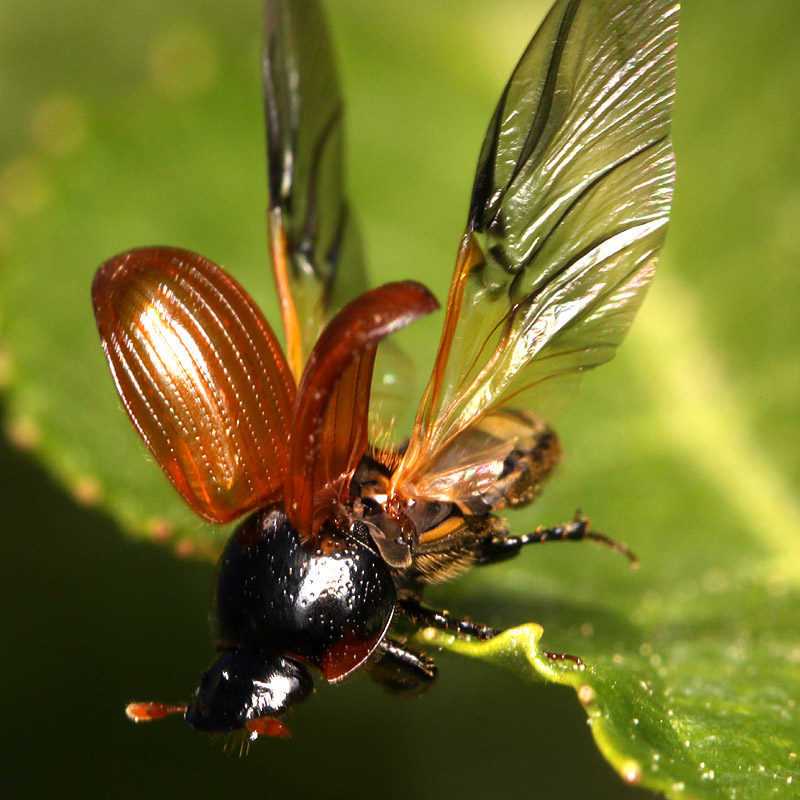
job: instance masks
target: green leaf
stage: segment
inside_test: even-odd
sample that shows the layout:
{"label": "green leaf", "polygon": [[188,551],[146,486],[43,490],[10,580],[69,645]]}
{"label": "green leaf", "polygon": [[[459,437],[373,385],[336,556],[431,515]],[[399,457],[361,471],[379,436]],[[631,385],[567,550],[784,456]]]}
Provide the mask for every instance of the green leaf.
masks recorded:
{"label": "green leaf", "polygon": [[[794,0],[743,4],[698,0],[683,9],[674,137],[678,161],[678,187],[668,246],[653,289],[616,361],[591,376],[558,429],[566,452],[564,465],[535,506],[511,517],[513,531],[564,521],[580,506],[603,532],[628,542],[643,565],[632,574],[615,554],[587,546],[534,548],[508,565],[473,572],[425,599],[500,627],[536,620],[484,645],[435,635],[431,644],[511,668],[517,675],[571,685],[587,711],[598,746],[622,778],[675,798],[791,797],[797,793],[800,678],[800,440],[796,405],[800,392],[800,225],[800,60],[800,22]],[[134,534],[162,539],[179,552],[213,556],[225,535],[196,521],[146,454],[118,404],[94,330],[88,290],[95,266],[120,250],[144,244],[168,244],[196,250],[232,270],[276,321],[278,317],[266,260],[258,2],[115,4],[12,0],[0,10],[0,362],[7,428],[15,441],[30,448],[80,501],[96,503]],[[479,144],[498,93],[539,19],[528,3],[468,1],[387,3],[380,16],[360,0],[329,4],[349,104],[350,191],[365,232],[374,281],[397,276],[422,279],[443,298],[463,223]],[[405,336],[407,350],[420,355],[417,390],[428,372],[440,318],[411,327]],[[544,648],[582,657],[582,671],[547,658],[538,647],[539,634]],[[536,707],[519,706],[514,713],[536,717]]]}
{"label": "green leaf", "polygon": [[[535,623],[512,629],[485,643],[465,641],[427,630],[425,640],[463,655],[479,658],[511,669],[525,679],[542,679],[573,687],[587,713],[596,742],[610,763],[628,783],[643,785],[675,798],[718,797],[768,797],[791,791],[792,784],[800,780],[797,759],[797,648],[794,628],[786,629],[775,620],[793,620],[799,598],[793,593],[779,597],[754,587],[723,587],[716,585],[678,599],[650,597],[623,639],[617,629],[612,637],[573,635],[584,664],[576,665],[570,660],[554,660],[538,647],[544,629]],[[770,609],[768,613],[741,616],[743,609]]]}

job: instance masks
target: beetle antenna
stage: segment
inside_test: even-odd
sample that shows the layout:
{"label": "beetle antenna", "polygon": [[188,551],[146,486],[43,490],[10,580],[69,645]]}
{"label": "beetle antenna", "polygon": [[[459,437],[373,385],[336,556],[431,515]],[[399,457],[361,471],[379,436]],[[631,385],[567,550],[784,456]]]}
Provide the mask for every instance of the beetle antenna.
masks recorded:
{"label": "beetle antenna", "polygon": [[125,711],[127,717],[134,722],[141,722],[153,720],[176,714],[185,715],[187,710],[187,706],[174,706],[161,703],[145,702],[132,702],[127,705]]}

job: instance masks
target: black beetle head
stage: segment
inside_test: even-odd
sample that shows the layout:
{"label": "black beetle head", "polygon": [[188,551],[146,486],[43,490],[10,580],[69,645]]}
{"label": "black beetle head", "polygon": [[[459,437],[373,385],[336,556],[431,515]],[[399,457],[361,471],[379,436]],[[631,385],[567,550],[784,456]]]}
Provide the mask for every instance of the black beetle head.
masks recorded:
{"label": "black beetle head", "polygon": [[186,720],[194,728],[207,733],[225,733],[244,728],[249,730],[253,739],[259,734],[286,737],[289,729],[278,717],[294,704],[306,698],[313,691],[313,681],[307,669],[300,663],[284,657],[235,649],[222,651],[217,659],[201,677],[200,685],[186,708]]}

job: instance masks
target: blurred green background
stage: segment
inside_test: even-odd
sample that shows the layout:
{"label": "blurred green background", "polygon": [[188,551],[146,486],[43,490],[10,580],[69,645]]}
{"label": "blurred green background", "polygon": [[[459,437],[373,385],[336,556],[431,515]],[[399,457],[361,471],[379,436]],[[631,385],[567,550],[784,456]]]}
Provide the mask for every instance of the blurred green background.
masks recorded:
{"label": "blurred green background", "polygon": [[[211,566],[175,556],[166,548],[124,537],[104,513],[76,504],[33,457],[0,445],[0,592],[3,614],[1,774],[9,797],[216,797],[226,794],[273,797],[449,796],[624,797],[649,796],[622,784],[596,751],[582,711],[569,689],[525,684],[486,665],[441,655],[439,684],[426,698],[403,703],[384,696],[362,676],[333,689],[325,687],[292,717],[292,740],[259,743],[244,760],[230,755],[175,720],[136,728],[121,713],[128,699],[183,700],[212,656],[206,622]],[[795,0],[687,0],[682,15],[674,137],[680,173],[669,244],[654,288],[617,360],[590,377],[559,428],[569,457],[528,520],[559,523],[580,506],[609,532],[628,541],[661,581],[695,563],[732,571],[781,537],[796,556],[799,547],[797,488],[800,483],[800,8]],[[114,403],[91,319],[88,291],[95,266],[118,251],[140,244],[171,244],[199,251],[239,274],[273,320],[278,318],[266,267],[258,2],[3,0],[0,4],[0,309],[0,377],[8,382],[5,415],[12,438],[41,452],[78,495],[90,498],[94,487],[71,476],[56,429],[39,431],[30,422],[58,397],[58,414],[93,444],[76,456],[79,472],[102,444],[106,420],[94,414],[86,384]],[[374,279],[403,276],[424,280],[443,298],[465,214],[478,147],[499,91],[546,8],[543,2],[457,0],[339,0],[327,3],[348,104],[351,197],[361,220]],[[437,602],[501,625],[534,619],[545,624],[548,649],[577,649],[557,626],[593,617],[581,590],[623,583],[632,597],[647,590],[648,582],[590,550],[523,555],[540,583],[519,590],[514,565],[469,577],[435,594]],[[429,369],[438,318],[409,332],[408,347],[420,356],[418,389]],[[63,308],[65,348],[35,328],[36,308]]]}

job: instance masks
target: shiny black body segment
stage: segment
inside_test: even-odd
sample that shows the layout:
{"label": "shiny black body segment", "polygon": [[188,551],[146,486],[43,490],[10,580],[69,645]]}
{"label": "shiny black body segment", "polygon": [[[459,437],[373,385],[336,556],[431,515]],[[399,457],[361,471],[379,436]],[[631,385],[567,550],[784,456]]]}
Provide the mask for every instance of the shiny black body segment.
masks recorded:
{"label": "shiny black body segment", "polygon": [[249,720],[281,714],[294,704],[306,698],[313,690],[313,682],[307,667],[293,659],[261,652],[232,648],[223,651],[207,671],[202,675],[200,685],[188,705],[185,715],[187,722],[198,731],[215,734],[228,733],[244,728]]}
{"label": "shiny black body segment", "polygon": [[212,613],[212,629],[218,647],[238,647],[290,655],[306,660],[329,674],[338,670],[324,668],[331,658],[347,659],[350,650],[353,660],[363,661],[363,652],[373,650],[391,622],[395,601],[395,588],[390,572],[367,540],[332,532],[310,546],[303,544],[280,507],[273,507],[252,514],[235,530],[220,558]]}
{"label": "shiny black body segment", "polygon": [[365,526],[355,525],[353,534],[342,535],[332,531],[311,545],[304,544],[279,505],[255,512],[236,528],[220,557],[211,614],[212,630],[220,655],[203,676],[185,715],[190,725],[205,732],[229,732],[243,727],[250,720],[281,715],[288,707],[310,695],[313,683],[305,664],[314,665],[331,683],[340,680],[362,664],[380,644],[395,612],[396,592],[391,574],[369,540],[357,535]]}

